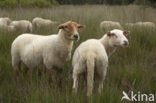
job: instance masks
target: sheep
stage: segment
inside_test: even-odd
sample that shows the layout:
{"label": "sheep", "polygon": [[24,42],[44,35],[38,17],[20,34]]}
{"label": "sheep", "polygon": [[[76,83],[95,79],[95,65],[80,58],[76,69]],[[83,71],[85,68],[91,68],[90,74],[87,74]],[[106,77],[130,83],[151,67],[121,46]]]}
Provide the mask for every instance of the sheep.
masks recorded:
{"label": "sheep", "polygon": [[3,17],[5,18],[0,18],[0,30],[5,31],[9,30],[8,29],[8,25],[9,25],[11,21],[12,20],[7,17]]}
{"label": "sheep", "polygon": [[113,29],[115,30],[112,30],[106,34],[100,39],[90,39],[80,44],[76,50],[75,51],[72,59],[73,75],[73,91],[76,92],[77,92],[78,84],[80,75],[85,73],[87,76],[87,96],[90,96],[92,93],[94,77],[94,75],[95,73],[98,77],[98,83],[99,85],[98,90],[99,94],[103,88],[103,82],[105,78],[107,70],[108,62],[108,57],[114,53],[117,48],[117,47],[121,46],[126,47],[124,46],[128,46],[129,43],[126,37],[124,36],[128,34],[128,32],[127,31],[123,31],[118,29]]}
{"label": "sheep", "polygon": [[100,24],[101,31],[102,30],[105,32],[109,31],[113,29],[123,29],[119,22],[111,21],[102,21]]}
{"label": "sheep", "polygon": [[57,24],[57,22],[52,21],[48,19],[44,19],[39,17],[35,17],[32,21],[33,27],[36,28],[40,28],[44,27],[45,28],[55,24]]}
{"label": "sheep", "polygon": [[32,24],[30,21],[26,20],[20,20],[18,21],[12,21],[9,26],[15,27],[14,28],[15,30],[13,31],[18,31],[24,33],[28,32],[32,32],[33,29]]}
{"label": "sheep", "polygon": [[16,30],[15,26],[10,26],[12,25],[8,26],[7,27],[7,32],[11,33],[15,33],[16,31]]}
{"label": "sheep", "polygon": [[135,26],[146,28],[156,28],[156,25],[152,22],[137,22],[136,21]]}
{"label": "sheep", "polygon": [[11,19],[7,17],[2,17],[4,18],[0,18],[0,25],[5,25],[6,26],[10,24],[11,23]]}
{"label": "sheep", "polygon": [[[78,29],[82,28],[85,26],[75,22],[69,21],[67,22],[58,26],[59,31],[58,34],[53,35],[45,36],[30,34],[26,33],[19,36],[14,40],[11,47],[12,65],[17,73],[18,73],[21,67],[21,62],[22,62],[30,69],[36,68],[42,65],[43,67],[44,65],[47,69],[48,70],[56,70],[60,71],[64,70],[62,69],[66,62],[70,60],[71,56],[71,51],[73,46],[73,42],[79,40],[80,37],[79,36]],[[52,76],[52,71],[51,74]]]}
{"label": "sheep", "polygon": [[136,24],[132,23],[126,23],[125,26],[128,27],[132,27]]}
{"label": "sheep", "polygon": [[148,29],[148,30],[151,29],[155,29],[156,27],[156,25],[152,22],[137,22],[135,23],[126,23],[125,27],[126,26],[128,28],[135,28]]}

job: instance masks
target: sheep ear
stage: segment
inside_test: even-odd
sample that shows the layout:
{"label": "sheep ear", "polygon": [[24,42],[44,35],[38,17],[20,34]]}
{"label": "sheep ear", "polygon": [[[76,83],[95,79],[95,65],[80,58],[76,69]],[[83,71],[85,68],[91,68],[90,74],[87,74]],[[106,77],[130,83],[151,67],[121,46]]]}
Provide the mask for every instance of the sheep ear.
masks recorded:
{"label": "sheep ear", "polygon": [[108,32],[107,31],[107,36],[112,37],[110,36],[116,35],[114,33]]}
{"label": "sheep ear", "polygon": [[58,27],[58,29],[64,29],[65,27],[65,25],[64,24],[60,24]]}
{"label": "sheep ear", "polygon": [[123,31],[123,34],[127,36],[128,35],[130,34],[130,31]]}
{"label": "sheep ear", "polygon": [[85,28],[87,26],[79,24],[78,25],[77,27],[80,28]]}

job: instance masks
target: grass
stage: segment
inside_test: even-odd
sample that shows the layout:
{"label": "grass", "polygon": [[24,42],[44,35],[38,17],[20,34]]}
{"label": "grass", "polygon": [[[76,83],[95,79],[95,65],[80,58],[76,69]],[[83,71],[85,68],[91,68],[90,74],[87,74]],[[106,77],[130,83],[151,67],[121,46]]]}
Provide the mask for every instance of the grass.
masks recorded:
{"label": "grass", "polygon": [[[120,48],[110,57],[109,61],[109,65],[108,69],[107,76],[104,83],[104,88],[101,94],[95,93],[89,98],[86,97],[84,92],[81,89],[75,96],[72,92],[72,72],[71,61],[67,63],[64,68],[63,75],[64,80],[62,89],[57,87],[55,84],[49,85],[48,73],[41,70],[35,69],[37,70],[28,71],[28,74],[20,74],[20,79],[15,81],[13,68],[11,65],[10,47],[12,42],[20,33],[13,33],[13,34],[2,31],[0,33],[0,103],[121,103],[122,92],[123,90],[127,92],[131,90],[137,93],[139,91],[142,93],[156,93],[156,30],[135,28],[130,28],[131,33],[128,37],[130,43],[129,47],[125,48]],[[28,8],[0,9],[0,17],[5,16],[9,17],[15,20],[25,19],[30,20],[37,16],[50,19],[62,23],[69,20],[72,20],[86,25],[85,29],[80,31],[81,41],[74,43],[73,51],[82,42],[90,38],[98,38],[102,37],[105,33],[100,30],[99,25],[101,21],[106,20],[119,21],[124,27],[124,24],[129,22],[146,21],[150,21],[156,23],[156,9],[148,7],[142,7],[133,5],[127,6],[111,6],[97,5],[73,6],[66,5],[62,6],[47,8]],[[55,26],[48,30],[38,30],[33,32],[42,35],[47,35],[58,32]],[[122,101],[125,103],[130,103],[127,101]]]}

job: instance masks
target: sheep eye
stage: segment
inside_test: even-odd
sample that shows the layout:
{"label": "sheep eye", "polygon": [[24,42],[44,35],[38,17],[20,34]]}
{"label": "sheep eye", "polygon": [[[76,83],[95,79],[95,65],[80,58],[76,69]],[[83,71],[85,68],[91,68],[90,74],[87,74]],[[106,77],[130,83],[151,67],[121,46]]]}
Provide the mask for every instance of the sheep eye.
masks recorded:
{"label": "sheep eye", "polygon": [[117,38],[118,36],[116,34],[112,33],[112,37],[113,36]]}
{"label": "sheep eye", "polygon": [[65,24],[64,28],[68,28],[67,24],[66,26]]}
{"label": "sheep eye", "polygon": [[111,34],[112,36],[116,36],[116,34],[114,33]]}

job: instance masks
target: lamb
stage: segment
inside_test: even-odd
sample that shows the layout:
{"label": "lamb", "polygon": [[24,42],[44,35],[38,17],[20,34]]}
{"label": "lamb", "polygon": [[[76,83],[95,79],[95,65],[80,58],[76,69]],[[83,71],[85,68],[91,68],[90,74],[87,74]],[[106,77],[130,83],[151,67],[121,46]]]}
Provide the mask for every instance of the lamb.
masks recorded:
{"label": "lamb", "polygon": [[32,24],[30,21],[26,20],[20,20],[18,21],[12,21],[9,26],[14,27],[14,31],[18,31],[24,33],[28,32],[32,32],[33,29]]}
{"label": "lamb", "polygon": [[128,34],[128,32],[127,31],[123,31],[118,29],[113,29],[115,30],[112,30],[106,34],[100,39],[90,39],[80,44],[78,48],[75,50],[72,61],[73,73],[73,88],[74,92],[77,92],[78,84],[80,75],[85,73],[87,76],[87,96],[90,96],[92,93],[94,78],[94,74],[98,75],[97,76],[99,86],[98,87],[98,92],[100,93],[103,88],[103,82],[105,78],[107,70],[108,62],[108,57],[114,53],[117,48],[117,47],[121,46],[123,47],[128,46],[129,43],[126,37],[124,36]]}
{"label": "lamb", "polygon": [[36,28],[40,28],[44,27],[45,28],[55,24],[57,24],[57,22],[52,21],[48,19],[44,19],[39,17],[35,17],[32,21],[33,27]]}
{"label": "lamb", "polygon": [[30,69],[36,68],[42,65],[43,67],[43,65],[49,70],[54,70],[62,71],[62,69],[65,64],[71,57],[71,52],[73,45],[73,41],[75,41],[79,40],[80,37],[79,36],[78,29],[82,28],[85,26],[75,22],[69,21],[67,22],[58,26],[59,31],[58,34],[53,35],[45,36],[30,34],[23,34],[17,37],[13,42],[11,47],[12,65],[18,74],[21,67],[21,62],[22,62]]}
{"label": "lamb", "polygon": [[123,29],[119,22],[111,21],[102,21],[100,24],[101,31],[102,30],[105,32],[109,31],[113,29]]}

